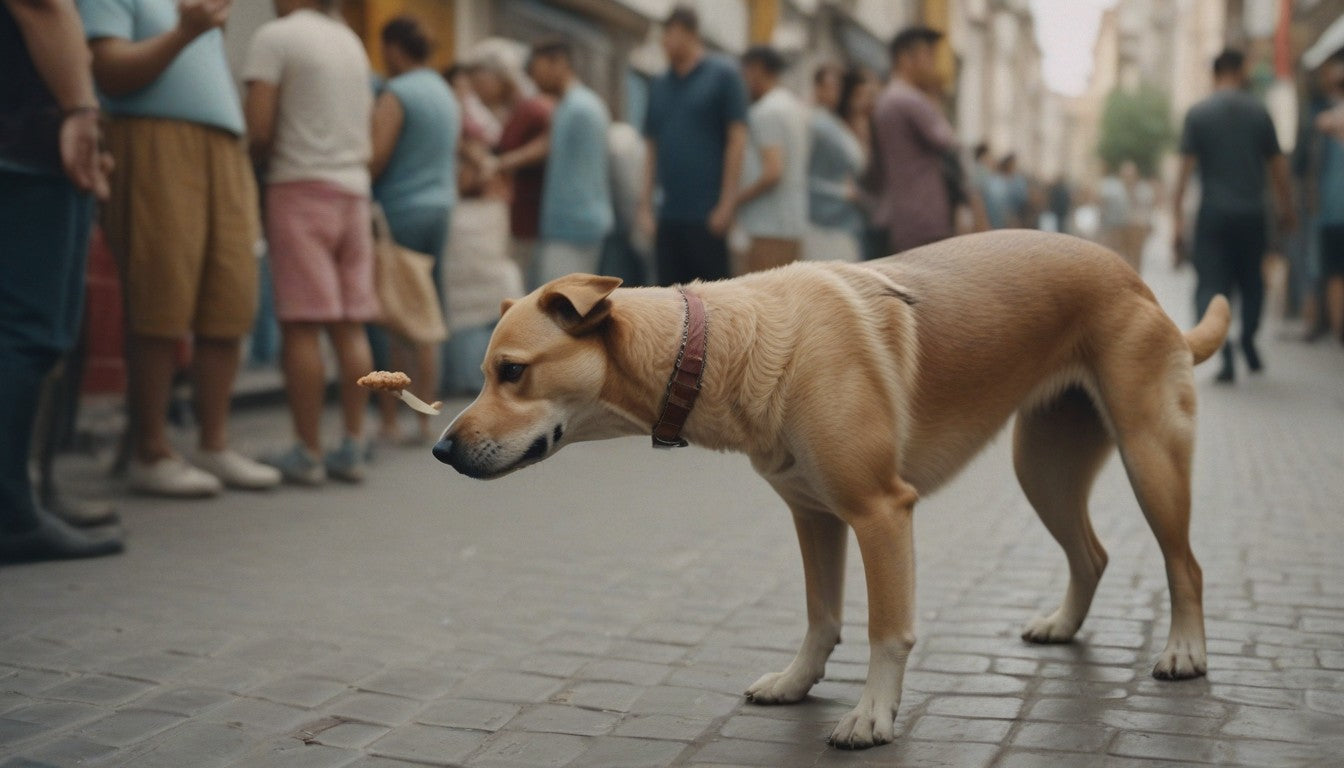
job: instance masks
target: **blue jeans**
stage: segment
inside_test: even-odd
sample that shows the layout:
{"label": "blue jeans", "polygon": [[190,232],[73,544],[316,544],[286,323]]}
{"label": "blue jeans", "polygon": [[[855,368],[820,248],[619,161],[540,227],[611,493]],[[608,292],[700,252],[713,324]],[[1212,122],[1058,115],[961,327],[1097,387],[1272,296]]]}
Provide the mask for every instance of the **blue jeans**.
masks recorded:
{"label": "blue jeans", "polygon": [[16,533],[30,530],[39,524],[27,466],[41,384],[52,367],[77,342],[84,303],[85,272],[94,200],[77,192],[64,177],[0,171],[0,238],[0,377],[0,532]]}

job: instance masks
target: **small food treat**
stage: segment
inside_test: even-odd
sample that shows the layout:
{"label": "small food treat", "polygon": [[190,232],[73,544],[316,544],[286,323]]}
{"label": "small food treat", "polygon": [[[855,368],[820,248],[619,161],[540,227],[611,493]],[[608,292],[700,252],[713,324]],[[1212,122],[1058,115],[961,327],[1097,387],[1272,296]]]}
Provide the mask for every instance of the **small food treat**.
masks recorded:
{"label": "small food treat", "polygon": [[362,387],[378,391],[396,392],[407,389],[411,384],[411,378],[401,371],[374,371],[358,379],[357,384]]}

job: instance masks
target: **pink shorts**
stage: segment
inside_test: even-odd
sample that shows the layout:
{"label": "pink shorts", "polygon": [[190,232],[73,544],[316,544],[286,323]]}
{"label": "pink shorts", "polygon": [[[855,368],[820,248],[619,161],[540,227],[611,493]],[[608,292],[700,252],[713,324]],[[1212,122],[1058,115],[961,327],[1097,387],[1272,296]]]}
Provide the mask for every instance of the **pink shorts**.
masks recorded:
{"label": "pink shorts", "polygon": [[265,225],[278,320],[293,322],[377,321],[381,311],[375,289],[375,271],[369,199],[325,182],[305,181],[270,184],[265,189]]}

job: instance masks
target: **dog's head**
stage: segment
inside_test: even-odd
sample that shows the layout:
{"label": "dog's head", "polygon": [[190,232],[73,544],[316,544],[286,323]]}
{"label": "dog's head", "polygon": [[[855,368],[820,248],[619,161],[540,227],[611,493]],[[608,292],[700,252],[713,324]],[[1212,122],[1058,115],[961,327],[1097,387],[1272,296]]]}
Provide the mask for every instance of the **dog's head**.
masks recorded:
{"label": "dog's head", "polygon": [[483,363],[485,385],[477,399],[455,418],[433,449],[433,456],[471,478],[493,479],[548,458],[564,443],[607,436],[612,414],[599,401],[608,369],[602,333],[612,311],[611,293],[622,283],[619,278],[574,274],[549,283],[516,302],[505,301]]}

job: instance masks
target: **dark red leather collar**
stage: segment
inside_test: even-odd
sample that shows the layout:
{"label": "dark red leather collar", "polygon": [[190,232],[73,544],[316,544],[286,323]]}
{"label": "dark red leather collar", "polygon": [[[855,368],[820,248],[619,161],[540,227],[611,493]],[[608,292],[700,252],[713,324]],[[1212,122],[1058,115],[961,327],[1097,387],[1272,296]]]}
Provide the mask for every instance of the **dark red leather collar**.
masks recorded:
{"label": "dark red leather collar", "polygon": [[652,431],[652,443],[655,448],[685,447],[689,443],[680,435],[700,392],[704,371],[707,346],[707,311],[703,302],[696,294],[679,287],[685,307],[685,315],[682,340],[672,374],[669,379],[660,415]]}

